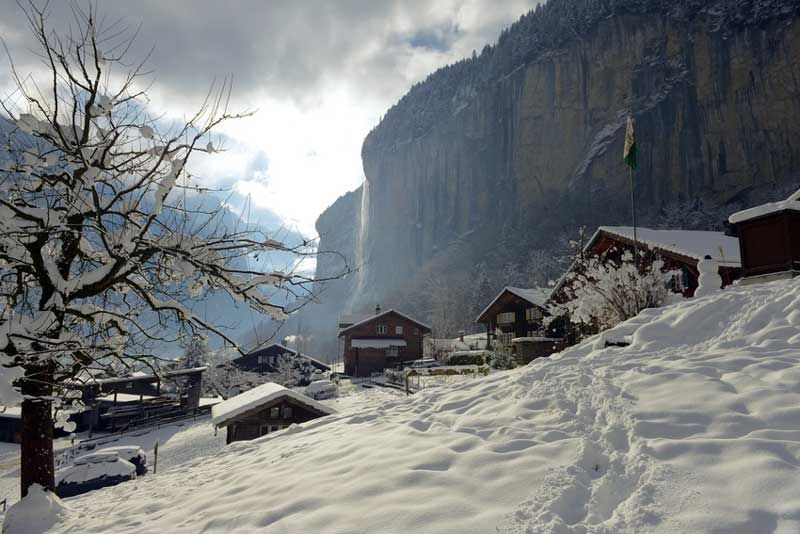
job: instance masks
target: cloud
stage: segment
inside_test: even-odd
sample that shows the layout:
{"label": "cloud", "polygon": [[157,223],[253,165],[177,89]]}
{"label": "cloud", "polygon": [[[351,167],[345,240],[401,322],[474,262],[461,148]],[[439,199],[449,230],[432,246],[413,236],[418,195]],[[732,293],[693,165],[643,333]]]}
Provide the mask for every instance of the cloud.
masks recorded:
{"label": "cloud", "polygon": [[[209,0],[164,1],[160,0],[106,0],[96,5],[108,25],[118,20],[132,29],[141,28],[130,58],[141,59],[154,47],[148,65],[154,72],[149,104],[153,112],[179,119],[197,108],[213,80],[230,75],[235,80],[231,108],[257,110],[254,116],[224,125],[219,131],[225,136],[230,150],[213,158],[199,157],[192,168],[206,183],[250,194],[254,206],[274,213],[307,234],[313,232],[314,218],[341,194],[358,186],[364,178],[359,152],[364,137],[386,111],[414,84],[437,68],[466,56],[495,40],[502,29],[535,5],[538,0],[439,0],[342,0],[338,1],[242,0],[232,3]],[[22,71],[40,68],[40,60],[28,52],[36,46],[24,28],[25,20],[18,5],[0,2],[0,31]],[[61,31],[70,24],[69,2],[51,2],[51,24]]]}

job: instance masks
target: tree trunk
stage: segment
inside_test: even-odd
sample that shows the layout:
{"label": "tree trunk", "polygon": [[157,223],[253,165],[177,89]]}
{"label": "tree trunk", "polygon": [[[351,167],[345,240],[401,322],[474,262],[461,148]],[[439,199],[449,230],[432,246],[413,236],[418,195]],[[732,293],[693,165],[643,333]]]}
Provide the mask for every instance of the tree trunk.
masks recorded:
{"label": "tree trunk", "polygon": [[31,485],[38,484],[49,491],[55,491],[52,404],[50,399],[52,391],[53,372],[51,366],[26,367],[25,376],[21,382],[21,391],[25,398],[22,404],[21,425],[21,497],[25,498]]}

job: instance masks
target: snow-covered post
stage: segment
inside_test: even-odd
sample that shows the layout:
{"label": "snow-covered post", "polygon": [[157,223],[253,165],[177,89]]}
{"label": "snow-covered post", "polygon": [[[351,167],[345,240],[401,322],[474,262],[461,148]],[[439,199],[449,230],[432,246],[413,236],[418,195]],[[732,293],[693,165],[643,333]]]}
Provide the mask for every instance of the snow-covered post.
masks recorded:
{"label": "snow-covered post", "polygon": [[698,281],[698,286],[694,294],[695,297],[700,297],[714,293],[721,289],[723,281],[719,273],[719,264],[708,255],[704,256],[706,257],[698,262],[698,270],[699,274]]}
{"label": "snow-covered post", "polygon": [[[70,398],[74,384],[91,380],[95,372],[122,374],[143,366],[159,372],[151,346],[180,336],[214,334],[237,346],[223,331],[193,312],[193,304],[211,295],[227,296],[279,321],[287,317],[287,310],[273,298],[278,292],[289,293],[298,303],[309,302],[314,281],[293,271],[301,257],[313,254],[306,242],[288,246],[245,224],[227,226],[223,206],[200,202],[202,191],[185,171],[194,152],[217,153],[211,132],[224,122],[244,115],[227,111],[231,88],[228,80],[212,87],[198,111],[185,122],[166,125],[147,114],[146,67],[124,57],[133,40],[116,26],[109,30],[97,26],[99,18],[92,4],[85,10],[73,5],[74,20],[83,27],[63,37],[47,28],[45,11],[31,2],[25,11],[48,72],[39,80],[35,74],[19,73],[13,63],[10,74],[17,86],[12,98],[0,99],[4,154],[0,161],[0,366],[0,399],[8,406],[11,393],[22,394],[21,496],[36,484],[49,491],[54,487],[52,436],[54,421],[52,409]],[[298,257],[284,272],[264,272],[250,268],[247,259],[276,250]],[[56,422],[71,430],[62,410],[56,414]]]}

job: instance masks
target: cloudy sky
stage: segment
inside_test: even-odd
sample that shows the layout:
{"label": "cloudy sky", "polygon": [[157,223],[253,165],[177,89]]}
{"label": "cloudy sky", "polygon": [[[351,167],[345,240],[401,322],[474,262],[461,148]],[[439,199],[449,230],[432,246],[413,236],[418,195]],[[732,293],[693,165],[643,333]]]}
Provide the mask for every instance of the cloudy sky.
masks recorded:
{"label": "cloudy sky", "polygon": [[[310,0],[302,1],[136,0],[105,0],[99,2],[100,16],[110,23],[120,20],[133,29],[142,25],[130,58],[140,59],[155,47],[148,63],[155,73],[150,98],[151,112],[179,118],[196,109],[214,78],[234,77],[233,110],[256,110],[254,116],[226,124],[222,131],[229,139],[226,153],[197,162],[196,172],[206,184],[232,189],[231,204],[238,210],[251,201],[250,219],[272,224],[277,220],[309,236],[314,235],[314,220],[335,198],[359,186],[364,178],[360,158],[361,142],[385,112],[415,83],[440,66],[462,58],[496,40],[499,31],[535,5],[538,0]],[[29,52],[35,48],[20,8],[13,2],[0,2],[0,32],[21,71],[34,70],[37,59]],[[50,23],[58,31],[71,22],[66,2],[52,2]],[[0,87],[9,87],[6,60],[0,70]]]}

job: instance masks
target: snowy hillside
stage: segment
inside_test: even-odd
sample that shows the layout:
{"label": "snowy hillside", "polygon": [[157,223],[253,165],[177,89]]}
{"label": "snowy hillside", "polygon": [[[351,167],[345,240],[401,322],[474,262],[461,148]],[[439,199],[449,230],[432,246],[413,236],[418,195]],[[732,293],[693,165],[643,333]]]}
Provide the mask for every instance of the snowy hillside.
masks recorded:
{"label": "snowy hillside", "polygon": [[800,523],[800,280],[730,290],[643,314],[605,336],[631,340],[629,347],[602,348],[598,338],[526,367],[453,386],[429,391],[354,413],[339,414],[249,442],[234,443],[215,456],[194,461],[164,473],[66,501],[72,511],[58,532],[287,532],[460,533],[509,532],[552,533],[799,532]]}

